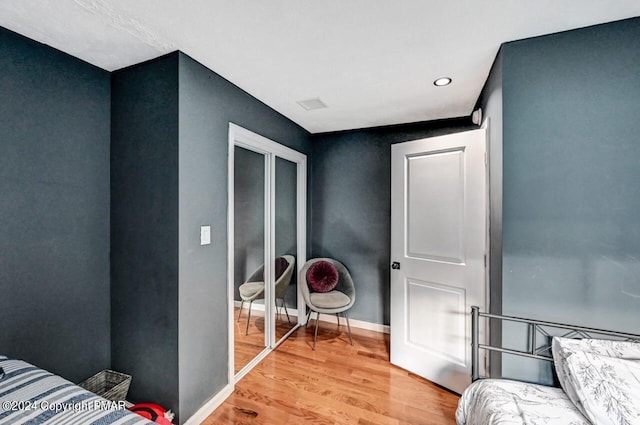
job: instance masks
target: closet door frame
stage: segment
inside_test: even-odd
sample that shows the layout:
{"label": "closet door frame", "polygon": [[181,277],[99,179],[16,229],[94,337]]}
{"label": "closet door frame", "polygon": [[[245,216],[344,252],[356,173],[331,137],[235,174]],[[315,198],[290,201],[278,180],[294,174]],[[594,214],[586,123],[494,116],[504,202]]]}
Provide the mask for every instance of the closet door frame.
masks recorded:
{"label": "closet door frame", "polygon": [[[297,324],[277,342],[275,333],[275,303],[273,289],[275,278],[274,262],[275,258],[275,228],[276,158],[281,158],[296,164],[296,237],[297,243],[296,274],[298,275],[306,260],[306,232],[307,168],[307,159],[305,155],[233,123],[229,123],[228,154],[228,227],[227,231],[228,259],[228,327],[229,361],[228,369],[229,383],[233,385],[238,381],[301,325],[306,319],[305,311],[306,307],[298,284],[297,291]],[[269,279],[265,284],[265,349],[235,375],[234,372],[235,317],[234,268],[234,197],[235,193],[234,166],[235,147],[241,147],[265,156],[265,226],[264,249],[265,255],[264,270]]]}

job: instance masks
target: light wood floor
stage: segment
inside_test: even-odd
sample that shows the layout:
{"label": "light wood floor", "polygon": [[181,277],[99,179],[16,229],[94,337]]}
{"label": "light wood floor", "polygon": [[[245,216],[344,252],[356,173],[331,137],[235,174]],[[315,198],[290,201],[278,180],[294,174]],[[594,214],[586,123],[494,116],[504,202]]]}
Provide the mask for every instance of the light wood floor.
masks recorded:
{"label": "light wood floor", "polygon": [[389,363],[389,336],[375,332],[353,329],[354,347],[350,345],[345,325],[338,330],[337,325],[321,321],[316,352],[312,351],[314,320],[307,329],[301,328],[237,383],[233,394],[211,415],[204,421],[203,425],[236,424],[277,425],[284,424],[356,424],[360,425],[405,424],[427,425],[436,424],[455,424],[454,414],[458,396]]}

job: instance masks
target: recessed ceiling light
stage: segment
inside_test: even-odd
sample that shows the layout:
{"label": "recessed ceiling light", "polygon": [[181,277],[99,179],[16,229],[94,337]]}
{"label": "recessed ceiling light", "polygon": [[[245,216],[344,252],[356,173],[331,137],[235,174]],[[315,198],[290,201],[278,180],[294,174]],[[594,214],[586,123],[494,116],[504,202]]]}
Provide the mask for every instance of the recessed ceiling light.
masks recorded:
{"label": "recessed ceiling light", "polygon": [[302,100],[297,102],[301,107],[308,111],[313,110],[327,108],[327,106],[321,99],[317,98],[311,98],[313,99]]}
{"label": "recessed ceiling light", "polygon": [[449,85],[452,81],[452,79],[448,77],[442,77],[444,78],[439,78],[436,80],[435,80],[433,84],[440,87]]}

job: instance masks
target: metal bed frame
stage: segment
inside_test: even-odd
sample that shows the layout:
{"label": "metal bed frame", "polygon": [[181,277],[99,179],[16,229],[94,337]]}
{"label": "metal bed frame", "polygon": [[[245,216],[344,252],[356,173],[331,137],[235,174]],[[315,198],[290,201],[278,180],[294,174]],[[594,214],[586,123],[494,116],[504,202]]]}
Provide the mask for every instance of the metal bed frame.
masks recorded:
{"label": "metal bed frame", "polygon": [[[479,307],[473,305],[472,309],[472,381],[480,380],[479,369],[479,350],[483,350],[525,357],[544,361],[553,362],[550,342],[552,337],[557,336],[580,339],[585,338],[615,339],[625,341],[640,342],[640,335],[622,332],[611,331],[580,326],[576,326],[544,321],[527,319],[518,317],[493,314],[480,312]],[[492,319],[527,324],[529,329],[528,342],[529,351],[525,351],[483,344],[479,342],[480,318]],[[539,344],[538,335],[543,336],[543,343]],[[558,334],[554,335],[553,330]]]}

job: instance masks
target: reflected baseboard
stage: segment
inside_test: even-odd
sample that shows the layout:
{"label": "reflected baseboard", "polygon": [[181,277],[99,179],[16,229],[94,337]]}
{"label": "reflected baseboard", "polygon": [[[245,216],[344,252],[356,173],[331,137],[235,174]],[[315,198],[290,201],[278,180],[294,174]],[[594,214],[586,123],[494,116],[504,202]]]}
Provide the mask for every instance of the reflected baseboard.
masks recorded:
{"label": "reflected baseboard", "polygon": [[[251,306],[252,316],[258,315],[259,316],[264,316],[265,306],[262,304],[254,302]],[[297,308],[287,307],[289,315],[297,316]],[[245,302],[243,308],[243,315],[245,314],[244,312],[248,310],[249,303]],[[234,308],[240,308],[241,302],[239,301],[234,301]],[[284,309],[278,307],[279,312],[281,309],[281,314],[285,315]]]}
{"label": "reflected baseboard", "polygon": [[[390,326],[388,325],[379,324],[350,318],[350,326],[354,328],[364,329],[387,334],[390,334]],[[251,308],[252,314],[264,315],[265,306],[262,304],[253,303]],[[337,324],[337,319],[335,315],[323,314],[320,317],[320,321],[330,323]],[[287,308],[289,315],[296,316],[298,315],[298,311],[296,308],[288,307]],[[235,308],[239,308],[241,303],[240,301],[234,301]],[[248,309],[248,306],[246,302],[242,310]],[[284,309],[280,308],[281,314],[285,314]],[[345,323],[344,319],[340,319],[343,326]]]}

